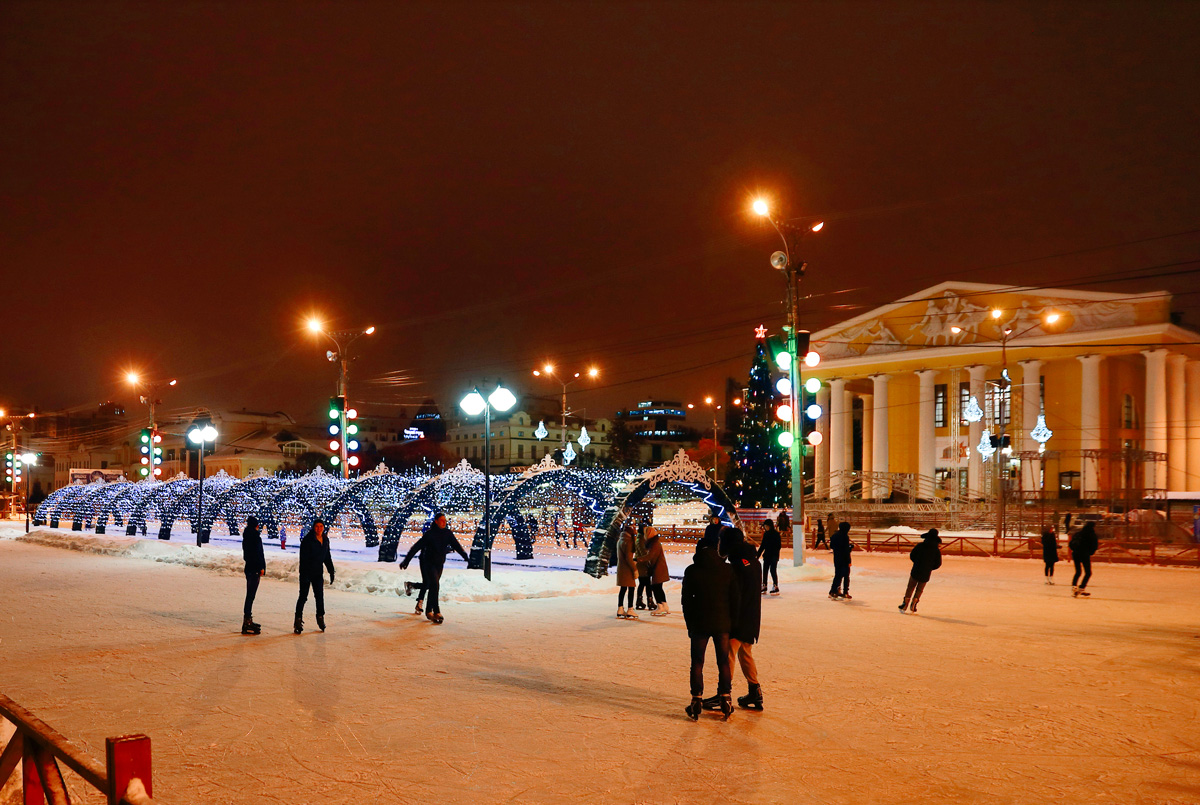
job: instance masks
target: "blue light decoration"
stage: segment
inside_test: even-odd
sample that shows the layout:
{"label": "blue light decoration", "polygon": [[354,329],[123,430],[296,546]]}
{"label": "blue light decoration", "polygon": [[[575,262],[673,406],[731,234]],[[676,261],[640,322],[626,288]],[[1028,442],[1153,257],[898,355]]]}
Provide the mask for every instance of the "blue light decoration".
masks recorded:
{"label": "blue light decoration", "polygon": [[581,447],[584,451],[592,441],[586,430],[586,426],[582,426],[580,434],[577,440]]}
{"label": "blue light decoration", "polygon": [[984,412],[980,406],[976,396],[971,395],[963,411],[963,418],[972,423],[978,422],[982,420],[984,416]]}
{"label": "blue light decoration", "polygon": [[563,463],[569,465],[577,456],[576,452],[574,451],[572,443],[568,442],[563,452]]}
{"label": "blue light decoration", "polygon": [[540,421],[538,428],[534,432],[534,434],[538,440],[542,440],[548,436],[548,431],[544,423],[544,421]]}
{"label": "blue light decoration", "polygon": [[980,442],[976,448],[985,462],[996,452],[996,448],[992,446],[990,432],[984,428]]}
{"label": "blue light decoration", "polygon": [[1053,432],[1047,427],[1044,414],[1039,414],[1035,427],[1031,431],[1029,436],[1039,443],[1040,449],[1044,449],[1045,443],[1053,436]]}

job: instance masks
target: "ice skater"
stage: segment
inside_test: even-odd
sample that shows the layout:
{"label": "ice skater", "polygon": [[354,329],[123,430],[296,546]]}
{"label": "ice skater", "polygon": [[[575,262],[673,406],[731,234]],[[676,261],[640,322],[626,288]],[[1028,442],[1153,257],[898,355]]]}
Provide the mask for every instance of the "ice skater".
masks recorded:
{"label": "ice skater", "polygon": [[824,544],[827,549],[829,546],[826,537],[826,533],[823,520],[817,517],[817,527],[816,536],[813,547],[814,551],[818,549]]}
{"label": "ice skater", "polygon": [[242,543],[246,584],[246,593],[244,603],[244,617],[241,631],[243,635],[261,633],[261,625],[252,621],[252,609],[258,587],[266,568],[263,546],[256,516],[249,516],[242,534]]}
{"label": "ice skater", "polygon": [[772,582],[771,594],[779,594],[778,575],[777,568],[781,550],[781,537],[780,532],[776,530],[774,523],[768,519],[765,523],[761,541],[756,554],[756,558],[761,559],[762,576],[760,594],[768,594],[768,573]]}
{"label": "ice skater", "polygon": [[716,550],[718,547],[719,536],[723,526],[718,516],[714,514],[709,517],[709,523],[706,527],[703,535],[697,544],[697,550],[703,547],[707,547]]}
{"label": "ice skater", "polygon": [[[738,705],[744,708],[762,711],[763,699],[752,649],[759,637],[761,617],[761,593],[755,589],[761,576],[761,568],[753,545],[745,540],[743,532],[734,528],[728,528],[722,532],[720,552],[727,560],[733,571],[738,592],[737,612],[729,637],[731,675],[734,660],[737,660],[748,685],[747,695],[738,698]],[[713,710],[721,708],[720,696],[715,696],[704,700],[704,709]]]}
{"label": "ice skater", "polygon": [[652,611],[655,607],[654,595],[650,590],[651,585],[649,565],[646,560],[647,555],[646,540],[647,525],[641,524],[634,542],[634,555],[637,572],[637,595],[636,610],[643,610],[647,608],[644,598],[645,593]]}
{"label": "ice skater", "polygon": [[670,612],[663,586],[670,579],[669,570],[659,534],[651,525],[646,531],[645,541],[646,545],[646,560],[648,567],[650,586],[648,602],[654,616],[667,616]]}
{"label": "ice skater", "polygon": [[1041,541],[1044,564],[1045,584],[1054,586],[1053,580],[1055,565],[1059,560],[1058,543],[1057,537],[1051,527],[1045,526],[1042,531]]}
{"label": "ice skater", "polygon": [[419,539],[413,544],[400,564],[401,569],[406,569],[415,554],[420,553],[419,561],[422,578],[422,587],[427,596],[426,618],[435,624],[441,624],[444,620],[440,610],[439,596],[441,579],[447,554],[452,550],[456,551],[464,560],[468,562],[468,556],[454,534],[447,526],[446,516],[441,512],[437,512],[433,519],[433,526]]}
{"label": "ice skater", "polygon": [[1070,539],[1068,545],[1075,568],[1072,584],[1072,592],[1075,597],[1087,597],[1091,594],[1085,590],[1091,577],[1091,558],[1098,549],[1098,538],[1095,532],[1095,523],[1088,521]]}
{"label": "ice skater", "polygon": [[942,558],[939,546],[941,541],[936,527],[922,534],[922,541],[910,551],[910,559],[913,565],[903,601],[898,607],[901,612],[908,610],[915,613],[923,591],[930,578],[932,572],[941,566]]}
{"label": "ice skater", "polygon": [[834,576],[829,596],[833,600],[842,599],[849,600],[853,599],[849,592],[849,584],[852,560],[851,556],[854,546],[849,537],[850,522],[842,521],[837,529],[829,539],[829,546],[833,554],[834,570]]}
{"label": "ice skater", "polygon": [[321,631],[325,631],[323,590],[324,584],[323,567],[328,568],[330,585],[334,584],[335,572],[328,539],[324,532],[324,522],[318,519],[314,521],[312,529],[305,534],[301,541],[299,551],[299,577],[300,589],[295,611],[294,634],[301,634],[303,630],[303,614],[310,586],[315,600],[317,626]]}
{"label": "ice skater", "polygon": [[732,714],[731,686],[730,633],[737,618],[740,595],[739,585],[731,566],[723,562],[716,549],[703,547],[697,549],[692,564],[684,572],[681,594],[681,604],[690,642],[691,669],[690,674],[691,703],[684,710],[692,720],[697,720],[703,708],[704,672],[705,655],[710,639],[713,644],[719,672],[717,693],[721,710],[726,721]]}
{"label": "ice skater", "polygon": [[[619,589],[617,618],[624,619],[638,619],[635,610],[635,585],[637,581],[637,569],[634,548],[634,543],[636,534],[633,522],[627,522],[616,544],[617,576],[617,585]],[[628,609],[624,605],[626,594],[628,598]]]}

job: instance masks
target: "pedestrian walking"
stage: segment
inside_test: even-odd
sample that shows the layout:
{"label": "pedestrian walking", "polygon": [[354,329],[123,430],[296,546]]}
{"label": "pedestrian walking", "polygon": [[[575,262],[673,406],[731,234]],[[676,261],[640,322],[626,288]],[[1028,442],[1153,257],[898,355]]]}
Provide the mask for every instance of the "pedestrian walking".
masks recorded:
{"label": "pedestrian walking", "polygon": [[[627,522],[617,542],[616,548],[617,568],[617,585],[619,589],[617,618],[626,619],[638,619],[635,610],[635,600],[634,591],[637,578],[637,569],[634,550],[635,528],[633,522]],[[627,593],[628,599],[628,609],[623,605]]]}
{"label": "pedestrian walking", "polygon": [[823,544],[827,548],[829,547],[826,539],[826,533],[823,520],[821,518],[817,518],[817,529],[816,538],[813,546],[813,550],[818,550]]}
{"label": "pedestrian walking", "polygon": [[669,570],[662,545],[661,538],[656,529],[648,527],[646,531],[646,557],[651,585],[649,595],[651,599],[650,608],[654,616],[667,616],[670,612],[663,585],[670,579]]}
{"label": "pedestrian walking", "polygon": [[833,553],[834,575],[829,597],[834,600],[842,599],[849,600],[853,598],[848,592],[852,560],[851,556],[854,546],[849,537],[850,522],[843,521],[829,540],[829,546]]}
{"label": "pedestrian walking", "polygon": [[422,579],[421,585],[427,596],[426,618],[436,625],[445,622],[440,610],[440,580],[443,573],[446,556],[452,550],[458,553],[467,562],[469,556],[447,525],[447,519],[444,513],[438,511],[433,518],[433,525],[413,544],[400,564],[401,569],[406,569],[414,555],[420,554],[419,563]]}
{"label": "pedestrian walking", "polygon": [[652,591],[650,589],[651,585],[649,565],[646,560],[647,556],[646,539],[647,526],[643,523],[639,525],[634,544],[635,560],[637,571],[637,595],[636,610],[643,610],[647,608],[643,598],[644,592],[648,598],[651,611],[655,608],[655,604]]}
{"label": "pedestrian walking", "polygon": [[326,627],[324,619],[325,613],[323,591],[324,583],[323,568],[328,568],[330,584],[334,583],[335,569],[332,561],[328,538],[324,532],[324,522],[318,519],[301,540],[299,552],[299,578],[300,590],[295,612],[294,633],[299,635],[303,630],[303,611],[306,604],[310,586],[315,600],[317,625],[323,633]]}
{"label": "pedestrian walking", "polygon": [[740,592],[732,567],[722,561],[716,549],[703,547],[696,551],[692,564],[685,570],[682,584],[681,603],[690,642],[691,669],[690,676],[691,703],[684,710],[692,720],[697,720],[703,708],[704,672],[705,656],[709,642],[713,643],[718,669],[718,689],[719,705],[726,721],[732,714],[730,648],[730,633],[737,618]]}
{"label": "pedestrian walking", "polygon": [[777,531],[782,535],[791,533],[792,524],[791,519],[787,511],[785,510],[780,512],[776,520]]}
{"label": "pedestrian walking", "polygon": [[719,535],[723,527],[719,517],[714,514],[709,516],[709,523],[706,527],[703,535],[697,544],[697,551],[702,547],[707,547],[716,550],[718,547]]}
{"label": "pedestrian walking", "polygon": [[941,542],[936,527],[922,534],[922,541],[910,551],[910,559],[913,564],[903,602],[898,608],[901,612],[908,610],[916,614],[918,604],[923,591],[930,578],[932,572],[941,566],[942,558],[939,546]]}
{"label": "pedestrian walking", "polygon": [[1072,590],[1075,597],[1087,597],[1091,594],[1085,590],[1091,577],[1091,558],[1098,549],[1098,538],[1095,532],[1095,524],[1089,521],[1070,538],[1068,545],[1075,568],[1072,584]]}
{"label": "pedestrian walking", "polygon": [[[720,552],[732,568],[738,593],[736,616],[730,632],[730,668],[736,658],[748,685],[747,695],[738,698],[738,705],[744,708],[762,711],[763,699],[752,649],[759,637],[761,618],[761,595],[755,589],[761,576],[761,568],[753,545],[745,540],[744,534],[739,529],[727,528],[722,533]],[[704,709],[713,710],[721,708],[719,695],[704,700]]]}
{"label": "pedestrian walking", "polygon": [[1047,526],[1042,529],[1041,541],[1044,564],[1045,584],[1054,585],[1053,577],[1055,565],[1059,560],[1058,543],[1057,536],[1051,527]]}
{"label": "pedestrian walking", "polygon": [[761,559],[761,567],[762,571],[760,595],[768,592],[767,582],[769,573],[772,581],[771,594],[779,594],[778,577],[777,568],[781,550],[781,535],[772,522],[768,519],[765,523],[761,541],[755,557]]}
{"label": "pedestrian walking", "polygon": [[246,585],[246,593],[244,603],[244,615],[241,634],[261,634],[261,625],[252,620],[252,609],[258,587],[266,568],[263,545],[256,516],[249,516],[242,534],[242,544]]}

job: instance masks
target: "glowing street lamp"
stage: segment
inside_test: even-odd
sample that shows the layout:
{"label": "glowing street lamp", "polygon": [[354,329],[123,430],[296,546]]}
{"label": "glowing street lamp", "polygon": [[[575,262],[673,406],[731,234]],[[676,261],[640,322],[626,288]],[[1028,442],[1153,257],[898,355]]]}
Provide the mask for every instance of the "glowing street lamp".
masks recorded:
{"label": "glowing street lamp", "polygon": [[490,514],[491,510],[490,457],[491,415],[493,410],[503,413],[511,410],[517,401],[515,394],[500,384],[485,398],[476,386],[459,401],[460,408],[469,416],[484,414],[484,482],[485,488],[484,539],[482,552],[478,555],[473,545],[469,566],[474,567],[482,566],[485,576],[490,582],[491,576],[491,554],[492,540]]}
{"label": "glowing street lamp", "polygon": [[[561,403],[562,410],[561,433],[562,440],[561,447],[565,451],[567,444],[567,416],[574,413],[567,410],[567,393],[568,387],[584,375],[580,372],[576,372],[572,375],[567,377],[562,376],[556,372],[556,368],[553,363],[547,362],[539,369],[533,370],[532,374],[536,377],[545,377],[553,379],[561,383],[562,388]],[[586,377],[593,379],[597,378],[600,372],[597,367],[593,366],[586,369]]]}
{"label": "glowing street lamp", "polygon": [[[327,350],[326,357],[331,362],[340,362],[340,371],[338,385],[338,395],[341,399],[338,413],[331,412],[331,419],[336,419],[337,430],[344,434],[353,434],[346,421],[355,417],[358,413],[349,406],[347,397],[348,365],[353,358],[349,355],[349,347],[360,337],[375,334],[376,326],[369,326],[363,329],[336,331],[326,329],[323,321],[314,314],[307,318],[305,324],[310,333],[324,335],[335,344],[336,350]],[[350,438],[339,439],[339,448],[331,448],[338,452],[330,462],[339,467],[343,479],[348,479],[351,467],[357,464],[357,458],[348,456]],[[335,433],[331,427],[331,434]]]}
{"label": "glowing street lamp", "polygon": [[196,525],[197,547],[208,541],[208,531],[204,527],[203,502],[204,476],[204,460],[205,444],[214,443],[219,433],[212,425],[207,423],[202,425],[197,425],[190,429],[187,435],[190,442],[197,445],[199,454],[199,482],[198,505],[198,521]]}

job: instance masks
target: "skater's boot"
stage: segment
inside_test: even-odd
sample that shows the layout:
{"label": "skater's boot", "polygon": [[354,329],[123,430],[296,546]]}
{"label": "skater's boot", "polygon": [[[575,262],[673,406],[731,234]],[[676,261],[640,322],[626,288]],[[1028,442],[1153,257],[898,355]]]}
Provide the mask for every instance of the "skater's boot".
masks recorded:
{"label": "skater's boot", "polygon": [[697,696],[693,696],[689,705],[685,708],[685,712],[691,720],[696,721],[701,713],[703,705],[703,701],[701,697]]}
{"label": "skater's boot", "polygon": [[763,582],[761,586],[761,594],[765,594],[764,595],[768,593],[768,587],[766,583],[767,582]]}
{"label": "skater's boot", "polygon": [[757,684],[749,684],[748,693],[746,696],[738,698],[738,705],[743,708],[761,711],[763,710],[763,700],[761,686]]}
{"label": "skater's boot", "polygon": [[657,605],[657,608],[653,614],[660,616],[665,616],[671,613],[666,602],[664,602]]}
{"label": "skater's boot", "polygon": [[637,599],[636,605],[636,609],[641,610],[646,609],[646,606],[641,595],[639,595]]}
{"label": "skater's boot", "polygon": [[303,623],[301,615],[296,615],[294,623],[294,634],[301,634],[303,630]]}
{"label": "skater's boot", "polygon": [[909,608],[912,613],[917,613],[917,606],[918,602],[917,600],[913,600]]}
{"label": "skater's boot", "polygon": [[846,600],[852,600],[853,596],[846,591],[841,594],[841,597]]}
{"label": "skater's boot", "polygon": [[711,711],[716,711],[721,709],[721,698],[720,694],[715,694],[702,700],[702,706],[704,710]]}
{"label": "skater's boot", "polygon": [[729,720],[734,711],[731,698],[731,694],[722,694],[720,698],[720,708],[723,715],[723,720]]}
{"label": "skater's boot", "polygon": [[1072,588],[1072,592],[1073,596],[1078,597],[1078,596],[1080,592],[1078,587],[1073,585]]}
{"label": "skater's boot", "polygon": [[774,594],[777,595],[781,593],[777,584],[774,584],[770,590],[770,594]]}
{"label": "skater's boot", "polygon": [[623,606],[619,606],[617,611],[616,618],[621,619],[627,618],[627,610]]}
{"label": "skater's boot", "polygon": [[261,634],[261,624],[255,623],[250,617],[250,626],[254,631],[255,634]]}
{"label": "skater's boot", "polygon": [[898,608],[902,612],[906,611],[909,606],[909,600],[906,598]]}
{"label": "skater's boot", "polygon": [[423,609],[421,600],[418,599],[416,603],[415,610],[415,614],[419,615],[422,614]]}
{"label": "skater's boot", "polygon": [[404,596],[412,596],[412,589],[413,585],[411,581],[404,581]]}
{"label": "skater's boot", "polygon": [[1078,589],[1077,595],[1084,597],[1089,597],[1091,593],[1087,591],[1082,587]]}
{"label": "skater's boot", "polygon": [[317,615],[316,618],[317,624],[320,630],[323,632],[325,631],[326,627],[323,615]]}
{"label": "skater's boot", "polygon": [[252,624],[252,620],[249,616],[245,616],[243,622],[241,632],[244,635],[256,634],[260,633],[256,629],[256,624]]}

